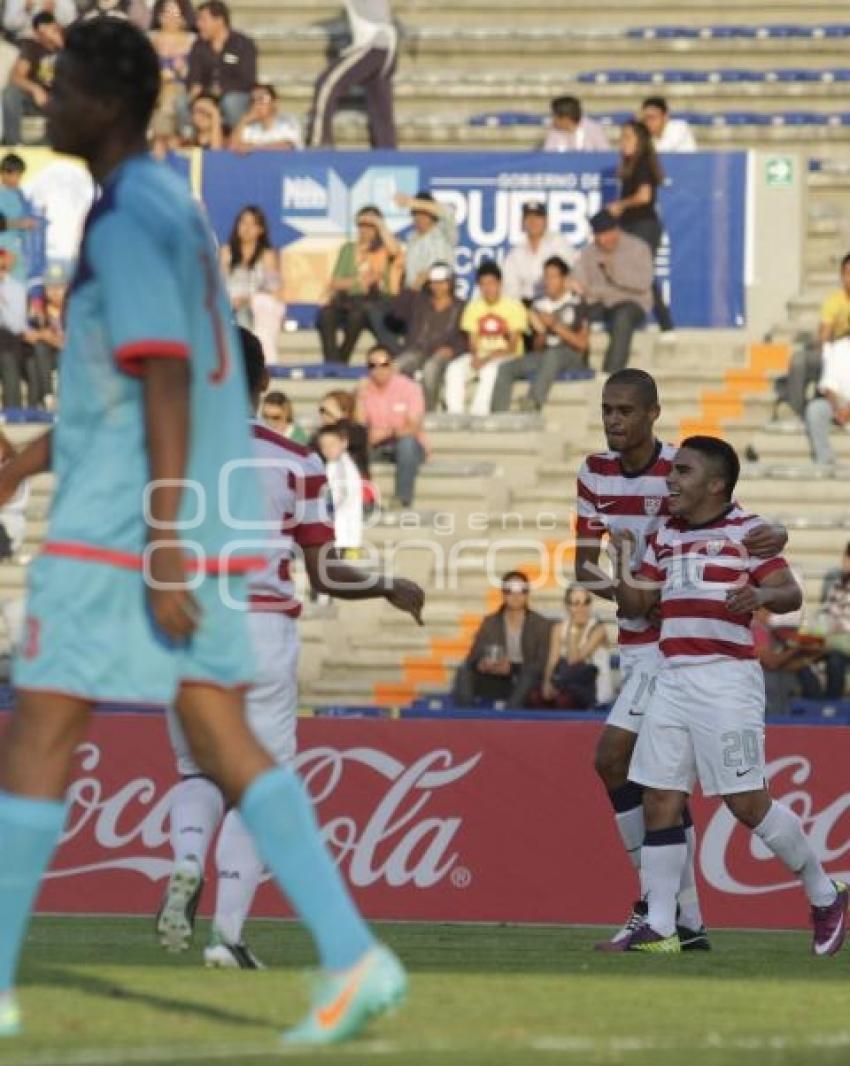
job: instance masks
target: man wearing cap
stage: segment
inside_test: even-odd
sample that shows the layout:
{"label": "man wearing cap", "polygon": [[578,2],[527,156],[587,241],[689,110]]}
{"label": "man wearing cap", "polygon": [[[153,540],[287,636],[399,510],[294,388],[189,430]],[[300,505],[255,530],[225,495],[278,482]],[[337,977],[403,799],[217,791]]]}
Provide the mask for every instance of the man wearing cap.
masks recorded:
{"label": "man wearing cap", "polygon": [[460,326],[465,303],[456,296],[454,272],[448,263],[436,263],[429,270],[428,281],[424,288],[414,296],[405,347],[397,361],[397,367],[401,372],[421,381],[427,410],[433,410],[437,405],[444,374],[449,362],[467,350],[468,341]]}
{"label": "man wearing cap", "polygon": [[405,251],[405,262],[402,292],[391,300],[375,301],[369,311],[369,323],[376,340],[396,355],[403,349],[398,336],[403,332],[411,311],[413,295],[424,287],[428,280],[428,272],[435,263],[447,263],[453,266],[458,232],[453,210],[448,206],[437,202],[430,192],[422,190],[413,197],[399,192],[394,198],[396,205],[403,209],[409,209],[412,218],[413,230]]}
{"label": "man wearing cap", "polygon": [[610,337],[603,365],[604,373],[610,374],[622,369],[628,364],[632,338],[636,329],[643,324],[652,306],[653,261],[649,246],[639,239],[621,230],[617,220],[604,208],[590,219],[593,240],[581,252],[571,279],[571,285],[585,296],[591,307],[591,317],[603,321]]}
{"label": "man wearing cap", "polygon": [[523,301],[527,307],[537,298],[543,295],[543,264],[553,256],[557,256],[569,265],[575,260],[575,254],[565,235],[547,233],[548,213],[546,202],[538,200],[523,203],[522,212],[524,239],[510,250],[503,263],[503,293],[507,297]]}

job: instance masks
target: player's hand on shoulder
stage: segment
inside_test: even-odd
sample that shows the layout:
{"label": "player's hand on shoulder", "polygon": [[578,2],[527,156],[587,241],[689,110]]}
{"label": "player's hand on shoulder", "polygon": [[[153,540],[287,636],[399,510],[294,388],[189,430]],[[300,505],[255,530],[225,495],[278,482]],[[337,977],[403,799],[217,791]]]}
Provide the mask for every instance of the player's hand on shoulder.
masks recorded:
{"label": "player's hand on shoulder", "polygon": [[166,546],[157,546],[150,551],[145,574],[148,600],[152,616],[158,628],[169,637],[175,640],[187,640],[197,629],[201,615],[201,610],[195,598],[185,585],[187,578],[184,553],[178,545]]}
{"label": "player's hand on shoulder", "polygon": [[394,607],[402,612],[410,614],[419,625],[424,625],[421,615],[424,606],[425,596],[423,589],[415,582],[405,578],[393,578],[386,592],[386,599]]}
{"label": "player's hand on shoulder", "polygon": [[733,614],[745,614],[754,612],[764,604],[760,589],[755,586],[748,584],[741,587],[730,589],[726,597],[726,606]]}
{"label": "player's hand on shoulder", "polygon": [[763,524],[752,529],[742,541],[743,545],[750,553],[758,558],[771,558],[780,554],[784,549],[788,541],[788,533],[784,526]]}

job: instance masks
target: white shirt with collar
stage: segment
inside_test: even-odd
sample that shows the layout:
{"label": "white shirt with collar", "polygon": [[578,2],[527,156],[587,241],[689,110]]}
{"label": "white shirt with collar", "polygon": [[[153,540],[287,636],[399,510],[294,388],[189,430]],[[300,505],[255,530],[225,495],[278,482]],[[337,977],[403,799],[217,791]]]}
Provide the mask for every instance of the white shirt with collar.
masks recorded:
{"label": "white shirt with collar", "polygon": [[503,263],[503,295],[518,300],[531,300],[542,294],[543,267],[546,260],[554,256],[559,256],[571,267],[578,254],[563,234],[544,234],[536,251],[532,250],[527,236],[510,250]]}
{"label": "white shirt with collar", "polygon": [[655,140],[655,147],[657,152],[693,152],[697,150],[697,145],[690,127],[686,120],[670,118],[667,121],[660,137]]}

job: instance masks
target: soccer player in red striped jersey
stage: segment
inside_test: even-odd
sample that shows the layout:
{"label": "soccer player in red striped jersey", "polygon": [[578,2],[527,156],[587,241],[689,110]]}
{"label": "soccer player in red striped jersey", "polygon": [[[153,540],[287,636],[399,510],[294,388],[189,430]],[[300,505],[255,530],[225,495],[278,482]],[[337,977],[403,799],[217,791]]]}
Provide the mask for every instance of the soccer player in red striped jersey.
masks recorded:
{"label": "soccer player in red striped jersey", "polygon": [[[667,515],[667,480],[676,448],[657,440],[653,429],[661,411],[656,384],[648,372],[629,367],[608,378],[602,395],[602,420],[609,451],[588,456],[578,474],[576,579],[596,595],[613,600],[614,585],[598,565],[604,536],[627,530],[634,536],[638,561],[648,539]],[[628,780],[628,768],[660,661],[657,621],[645,618],[633,619],[619,617],[619,658],[624,682],[599,740],[595,760],[596,770],[608,792],[621,838],[630,860],[638,872],[645,828],[640,787]],[[688,856],[679,897],[679,935],[686,951],[709,947],[699,907],[694,872],[695,834],[687,807],[684,814]],[[782,550],[787,540],[786,531],[762,525],[747,537],[747,549],[755,555],[769,556]],[[621,950],[630,935],[646,918],[646,902],[640,898],[634,905],[628,919],[610,940],[597,945],[600,950]]]}
{"label": "soccer player in red striped jersey", "polygon": [[779,615],[801,608],[803,595],[784,558],[755,559],[745,547],[745,538],[762,520],[738,507],[732,499],[740,468],[734,448],[718,438],[695,436],[682,441],[668,476],[670,515],[652,535],[636,574],[630,556],[636,540],[628,530],[612,536],[621,557],[615,599],[623,616],[643,618],[660,607],[660,649],[663,660],[632,758],[628,778],[642,786],[646,833],[641,852],[641,884],[648,906],[647,921],[632,933],[624,950],[658,953],[677,952],[681,946],[676,931],[676,898],[688,853],[681,813],[697,778],[705,796],[721,795],[731,813],[800,879],[811,905],[814,955],[834,955],[844,942],[848,896],[846,885],[828,878],[794,811],[770,798],[765,779],[764,734],[765,688],[750,626],[754,610],[764,607]]}

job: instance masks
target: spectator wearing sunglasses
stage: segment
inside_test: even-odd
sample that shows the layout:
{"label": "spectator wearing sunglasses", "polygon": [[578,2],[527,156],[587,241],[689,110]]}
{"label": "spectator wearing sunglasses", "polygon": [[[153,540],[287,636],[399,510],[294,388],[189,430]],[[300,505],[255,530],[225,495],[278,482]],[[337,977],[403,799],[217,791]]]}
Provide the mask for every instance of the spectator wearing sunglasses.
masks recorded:
{"label": "spectator wearing sunglasses", "polygon": [[522,572],[510,571],[502,577],[502,604],[498,610],[484,618],[474,638],[470,652],[457,671],[452,694],[454,703],[461,707],[471,707],[477,703],[504,704],[508,710],[529,706],[534,692],[540,689],[548,655],[551,624],[546,617],[530,609],[529,602],[530,590],[528,580]]}
{"label": "spectator wearing sunglasses", "polygon": [[367,361],[368,377],[362,381],[357,394],[357,419],[367,428],[371,459],[392,461],[396,466],[394,495],[389,509],[408,508],[413,504],[416,477],[420,466],[427,456],[427,443],[423,431],[425,404],[422,388],[419,384],[397,371],[392,353],[379,345],[369,350]]}
{"label": "spectator wearing sunglasses", "polygon": [[270,391],[264,396],[261,409],[261,419],[270,428],[295,443],[306,445],[309,438],[307,432],[295,421],[293,405],[286,394],[281,391]]}
{"label": "spectator wearing sunglasses", "polygon": [[546,705],[559,709],[586,710],[611,699],[613,693],[610,664],[610,651],[604,623],[593,615],[592,595],[579,584],[571,584],[565,595],[566,618],[553,626],[550,637],[549,654],[545,670],[542,694]]}

